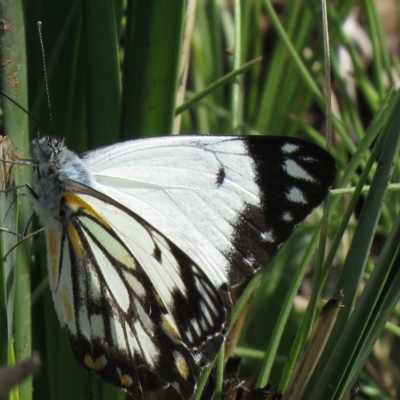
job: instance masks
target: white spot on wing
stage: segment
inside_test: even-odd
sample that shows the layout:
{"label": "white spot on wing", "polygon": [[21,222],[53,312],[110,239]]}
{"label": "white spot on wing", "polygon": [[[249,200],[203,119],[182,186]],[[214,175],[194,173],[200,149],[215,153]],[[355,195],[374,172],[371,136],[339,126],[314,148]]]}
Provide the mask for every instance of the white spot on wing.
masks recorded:
{"label": "white spot on wing", "polygon": [[249,266],[253,266],[255,259],[254,261],[254,257],[249,257],[251,258],[244,258],[244,260],[245,264]]}
{"label": "white spot on wing", "polygon": [[204,301],[201,301],[200,303],[200,307],[203,314],[207,320],[210,326],[213,326],[213,319]]}
{"label": "white spot on wing", "polygon": [[86,307],[81,307],[79,310],[79,327],[82,335],[89,339],[90,339],[92,333],[91,330],[90,324]]}
{"label": "white spot on wing", "polygon": [[114,346],[125,351],[129,351],[126,344],[124,332],[123,328],[120,322],[117,318],[118,317],[110,316],[110,325],[112,338]]}
{"label": "white spot on wing", "polygon": [[204,302],[212,306],[214,303],[214,299],[210,297],[210,296],[206,289],[205,291],[204,285],[201,280],[197,277],[195,277],[195,283],[196,287],[201,295],[202,298]]}
{"label": "white spot on wing", "polygon": [[[161,275],[158,273],[157,279],[152,281],[156,283],[155,284],[159,291],[164,285],[171,294],[175,289],[185,296],[187,296],[187,288],[182,279],[180,272],[180,267],[177,259],[173,255],[168,244],[163,237],[155,232],[153,232],[154,239],[158,241],[158,244],[162,253],[162,260],[163,274]],[[173,301],[169,294],[169,300],[163,296],[161,296],[166,303],[169,304]],[[159,284],[157,284],[157,280],[161,280],[163,281]],[[148,273],[152,272],[149,269]],[[152,276],[149,277],[152,279]]]}
{"label": "white spot on wing", "polygon": [[140,350],[139,345],[131,328],[125,320],[125,329],[127,333],[127,337],[129,350],[132,355],[132,359],[136,351],[138,353]]}
{"label": "white spot on wing", "polygon": [[189,341],[189,342],[193,342],[193,337],[191,332],[189,328],[185,333]]}
{"label": "white spot on wing", "polygon": [[201,336],[201,331],[198,321],[195,319],[191,319],[191,321],[190,321],[192,325],[193,326],[196,333],[200,338]]}
{"label": "white spot on wing", "polygon": [[269,231],[263,232],[261,233],[261,237],[262,241],[269,243],[275,243],[276,238],[275,237],[272,230],[267,230]]}
{"label": "white spot on wing", "polygon": [[145,289],[141,283],[136,277],[129,273],[123,270],[123,274],[128,283],[130,287],[134,292],[136,296],[140,297],[144,297],[146,293]]}
{"label": "white spot on wing", "polygon": [[98,300],[102,297],[100,282],[97,272],[94,271],[94,269],[91,269],[90,274],[88,274],[89,280],[90,289],[90,293],[92,297],[93,300]]}
{"label": "white spot on wing", "polygon": [[152,332],[154,328],[153,329],[153,324],[148,314],[143,308],[143,307],[139,301],[135,298],[134,300],[135,306],[139,316],[141,322],[144,328],[147,332]]}
{"label": "white spot on wing", "polygon": [[164,314],[162,318],[163,322],[161,326],[163,330],[171,339],[175,341],[180,340],[180,334],[174,320],[173,319],[170,314]]}
{"label": "white spot on wing", "polygon": [[316,182],[314,178],[303,168],[293,160],[289,159],[286,159],[284,164],[284,168],[288,175],[292,176],[293,178],[300,179],[311,182]]}
{"label": "white spot on wing", "polygon": [[314,158],[309,156],[302,156],[301,159],[307,162],[312,163],[316,163],[319,161]]}
{"label": "white spot on wing", "polygon": [[148,364],[152,368],[156,367],[158,356],[159,356],[159,352],[157,348],[151,338],[143,329],[139,321],[134,322],[134,326],[137,336],[142,354]]}
{"label": "white spot on wing", "polygon": [[[99,268],[107,283],[109,289],[118,304],[123,311],[127,312],[130,303],[129,299],[129,295],[124,283],[114,267],[110,262],[102,250],[100,249],[89,235],[85,233],[85,236],[93,252],[93,254],[96,260],[96,263]],[[111,241],[111,236],[105,236],[106,243]],[[112,244],[119,244],[116,240],[112,240]],[[107,246],[112,247],[109,242]]]}
{"label": "white spot on wing", "polygon": [[289,201],[296,203],[307,204],[307,202],[301,190],[295,187],[291,187],[287,195],[286,196]]}
{"label": "white spot on wing", "polygon": [[202,361],[202,357],[201,353],[195,353],[194,355],[193,353],[193,357],[194,359],[196,364],[200,364]]}
{"label": "white spot on wing", "polygon": [[200,320],[200,324],[204,331],[207,331],[207,324],[204,318],[204,315]]}
{"label": "white spot on wing", "polygon": [[286,154],[289,154],[294,152],[298,150],[300,146],[289,143],[287,143],[282,146],[282,152]]}
{"label": "white spot on wing", "polygon": [[289,212],[284,212],[283,217],[282,215],[282,219],[286,222],[291,222],[293,219],[293,215],[288,211]]}
{"label": "white spot on wing", "polygon": [[[123,264],[128,268],[135,270],[137,267],[136,263],[134,259],[121,244],[121,243],[111,236],[99,225],[97,223],[86,217],[81,217],[81,221],[92,234],[100,241],[102,245],[105,249],[111,256],[119,261]],[[118,226],[122,226],[122,224],[126,224],[131,220],[126,218],[127,219],[118,222]],[[132,222],[131,230],[134,230]],[[100,249],[98,250],[102,253]]]}
{"label": "white spot on wing", "polygon": [[93,336],[102,339],[104,339],[105,333],[103,316],[100,314],[94,314],[90,316],[90,321],[92,333]]}

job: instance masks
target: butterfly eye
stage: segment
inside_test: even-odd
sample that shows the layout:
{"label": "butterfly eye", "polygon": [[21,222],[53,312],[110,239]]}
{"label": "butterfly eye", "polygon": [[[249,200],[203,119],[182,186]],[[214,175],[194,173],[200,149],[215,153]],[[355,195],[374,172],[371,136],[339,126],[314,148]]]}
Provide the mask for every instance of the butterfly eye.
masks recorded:
{"label": "butterfly eye", "polygon": [[42,156],[45,162],[52,162],[54,159],[54,154],[55,156],[54,150],[52,147],[48,146],[43,150],[42,155]]}

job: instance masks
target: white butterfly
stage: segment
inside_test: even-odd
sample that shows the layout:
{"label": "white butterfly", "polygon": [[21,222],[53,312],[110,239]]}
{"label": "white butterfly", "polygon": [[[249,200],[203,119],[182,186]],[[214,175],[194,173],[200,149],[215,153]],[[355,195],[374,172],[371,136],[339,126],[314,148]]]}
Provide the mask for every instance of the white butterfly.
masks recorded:
{"label": "white butterfly", "polygon": [[63,142],[51,137],[41,137],[33,140],[33,152],[37,165],[35,182],[31,194],[34,208],[45,228],[46,233],[50,288],[59,320],[66,331],[75,356],[81,365],[140,399],[144,390],[154,390],[171,385],[186,399],[192,396],[200,371],[213,360],[224,340],[231,309],[228,287],[237,285],[253,275],[277,251],[293,230],[323,199],[332,183],[336,171],[333,157],[317,146],[295,138],[268,137],[178,136],[136,140],[105,147],[86,153],[80,158],[64,146]]}

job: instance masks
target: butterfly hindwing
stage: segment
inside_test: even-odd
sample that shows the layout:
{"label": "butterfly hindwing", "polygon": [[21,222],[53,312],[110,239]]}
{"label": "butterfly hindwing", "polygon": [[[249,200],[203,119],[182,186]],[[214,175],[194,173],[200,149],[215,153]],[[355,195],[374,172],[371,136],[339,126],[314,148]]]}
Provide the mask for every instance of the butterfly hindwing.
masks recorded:
{"label": "butterfly hindwing", "polygon": [[[215,355],[222,343],[230,305],[226,288],[216,288],[197,265],[184,253],[166,238],[128,210],[92,189],[73,183],[74,193],[64,196],[62,207],[64,218],[60,249],[59,275],[52,284],[53,295],[60,318],[66,328],[72,348],[77,358],[84,367],[98,374],[108,381],[129,391],[134,397],[144,390],[152,390],[172,384],[186,399],[192,394],[199,372]],[[129,224],[130,230],[125,230],[125,224]]]}

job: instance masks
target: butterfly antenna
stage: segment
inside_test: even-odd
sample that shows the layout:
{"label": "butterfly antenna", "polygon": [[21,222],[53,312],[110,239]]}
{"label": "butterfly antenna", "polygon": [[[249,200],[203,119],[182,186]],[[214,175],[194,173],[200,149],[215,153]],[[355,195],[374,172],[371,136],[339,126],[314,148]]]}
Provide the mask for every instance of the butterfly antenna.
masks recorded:
{"label": "butterfly antenna", "polygon": [[44,76],[45,88],[47,100],[47,104],[49,113],[50,125],[50,132],[54,132],[53,120],[52,115],[51,108],[50,93],[49,89],[47,71],[46,64],[46,60],[44,47],[42,33],[42,22],[38,20],[37,25],[37,26],[42,55],[43,71]]}
{"label": "butterfly antenna", "polygon": [[26,109],[8,95],[5,92],[1,91],[0,90],[0,94],[3,96],[21,110],[27,114],[29,118],[30,118],[45,132],[47,132],[47,130],[45,126],[33,115]]}

